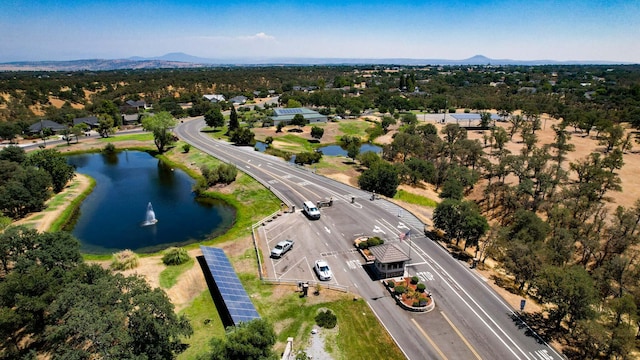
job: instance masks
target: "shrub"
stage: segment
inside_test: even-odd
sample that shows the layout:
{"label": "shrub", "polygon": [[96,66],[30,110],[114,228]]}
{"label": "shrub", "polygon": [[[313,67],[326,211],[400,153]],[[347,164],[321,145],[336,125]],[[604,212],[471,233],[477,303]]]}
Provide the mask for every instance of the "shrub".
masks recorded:
{"label": "shrub", "polygon": [[139,265],[139,258],[137,254],[127,248],[126,250],[121,251],[113,254],[113,260],[110,266],[111,269],[116,270],[122,270],[133,269]]}
{"label": "shrub", "polygon": [[411,279],[411,284],[415,285],[416,284],[419,282],[419,277],[417,276],[413,276]]}
{"label": "shrub", "polygon": [[385,241],[378,237],[372,237],[367,240],[368,247],[380,245],[384,243],[384,242]]}
{"label": "shrub", "polygon": [[395,286],[395,282],[393,280],[389,280],[387,283],[390,288],[394,288]]}
{"label": "shrub", "polygon": [[302,152],[297,154],[295,160],[293,161],[297,164],[311,164],[319,162],[322,156],[322,152]]}
{"label": "shrub", "polygon": [[419,299],[419,304],[418,306],[422,307],[427,305],[428,302],[428,298],[426,297],[422,297],[420,298]]}
{"label": "shrub", "polygon": [[413,307],[419,307],[420,305],[420,301],[418,300],[414,300],[412,304]]}
{"label": "shrub", "polygon": [[358,243],[358,248],[362,250],[367,249],[368,249],[369,245],[368,245],[367,241],[362,241]]}
{"label": "shrub", "polygon": [[162,259],[163,263],[168,266],[175,265],[179,265],[187,262],[190,258],[187,252],[184,248],[170,247],[172,248],[167,249]]}
{"label": "shrub", "polygon": [[108,154],[112,154],[116,152],[116,148],[114,144],[112,143],[108,143],[104,146],[103,151],[104,153]]}
{"label": "shrub", "polygon": [[464,109],[464,113],[470,113],[470,109]]}
{"label": "shrub", "polygon": [[318,326],[325,328],[330,329],[335,327],[337,323],[337,318],[335,314],[334,314],[329,310],[323,311],[321,310],[315,318],[315,320]]}
{"label": "shrub", "polygon": [[402,285],[398,285],[394,287],[394,291],[396,295],[400,295],[406,292],[406,287]]}
{"label": "shrub", "polygon": [[425,284],[421,283],[417,284],[417,288],[416,286],[417,291],[421,292],[421,293],[425,291],[426,287]]}
{"label": "shrub", "polygon": [[182,147],[184,153],[189,153],[191,146],[190,144],[184,144]]}

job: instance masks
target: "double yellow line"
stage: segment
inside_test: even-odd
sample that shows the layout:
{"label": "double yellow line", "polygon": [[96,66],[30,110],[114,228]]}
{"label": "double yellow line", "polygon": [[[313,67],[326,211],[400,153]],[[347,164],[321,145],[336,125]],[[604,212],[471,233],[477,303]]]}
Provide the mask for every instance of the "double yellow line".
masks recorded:
{"label": "double yellow line", "polygon": [[[477,352],[473,347],[457,328],[449,319],[444,312],[440,311],[441,314],[455,332],[468,348],[474,355],[477,360],[482,360],[482,359]],[[443,360],[449,360],[442,351],[429,336],[420,326],[413,318],[411,320],[416,327],[417,327],[420,332],[428,341],[436,351]]]}

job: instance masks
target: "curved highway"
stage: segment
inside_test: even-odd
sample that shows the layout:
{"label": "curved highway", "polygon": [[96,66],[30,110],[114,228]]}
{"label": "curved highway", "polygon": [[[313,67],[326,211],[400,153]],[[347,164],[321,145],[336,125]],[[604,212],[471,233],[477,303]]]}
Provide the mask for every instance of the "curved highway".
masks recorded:
{"label": "curved highway", "polygon": [[[179,138],[204,152],[225,162],[235,164],[238,169],[250,175],[267,187],[285,203],[299,210],[304,200],[318,201],[332,198],[334,206],[322,210],[321,220],[306,223],[315,232],[323,236],[323,241],[315,245],[314,251],[333,255],[331,266],[337,282],[352,289],[367,302],[379,320],[398,344],[408,359],[516,359],[539,360],[563,359],[564,357],[535,334],[487,283],[487,279],[482,278],[465,263],[457,260],[437,244],[424,236],[422,222],[393,203],[379,199],[372,202],[371,194],[319,175],[278,158],[255,151],[250,147],[239,147],[214,139],[200,131],[205,125],[202,117],[182,122],[173,130]],[[430,291],[436,303],[435,309],[428,313],[412,313],[400,309],[379,282],[373,281],[363,268],[353,266],[353,238],[362,233],[367,234],[373,233],[388,241],[397,242],[412,257],[407,269],[410,275],[417,275]],[[400,241],[398,234],[410,232],[410,241]]]}

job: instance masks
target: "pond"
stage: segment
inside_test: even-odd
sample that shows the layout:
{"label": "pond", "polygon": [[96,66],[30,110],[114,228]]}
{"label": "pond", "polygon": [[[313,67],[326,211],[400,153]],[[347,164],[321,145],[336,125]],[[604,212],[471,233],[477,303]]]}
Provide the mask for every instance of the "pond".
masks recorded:
{"label": "pond", "polygon": [[[68,162],[77,167],[77,172],[91,176],[96,180],[96,185],[92,192],[82,203],[77,214],[66,230],[70,231],[81,243],[81,252],[99,254],[115,252],[124,249],[130,249],[139,253],[155,252],[170,246],[182,246],[207,239],[226,232],[233,224],[235,219],[235,208],[220,200],[196,198],[191,189],[195,181],[185,173],[176,169],[144,152],[127,151],[116,154],[88,154],[69,156]],[[145,224],[150,202],[157,222]]]}
{"label": "pond", "polygon": [[[332,156],[347,156],[347,150],[343,149],[338,145],[327,145],[318,148],[318,150],[323,152],[323,155]],[[367,143],[361,145],[360,150],[360,154],[368,151],[372,151],[378,154],[382,153],[382,149],[380,146]],[[258,151],[263,152],[267,149],[267,144],[263,142],[257,141],[254,148]]]}

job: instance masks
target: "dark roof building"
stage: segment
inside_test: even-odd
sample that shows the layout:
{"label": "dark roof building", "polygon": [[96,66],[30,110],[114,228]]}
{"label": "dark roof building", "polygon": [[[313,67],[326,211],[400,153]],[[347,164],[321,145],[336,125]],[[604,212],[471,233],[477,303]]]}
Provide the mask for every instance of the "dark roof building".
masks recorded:
{"label": "dark roof building", "polygon": [[275,108],[275,116],[271,117],[276,127],[281,121],[287,124],[291,122],[296,114],[300,114],[310,123],[327,122],[327,116],[318,113],[318,112],[305,108]]}
{"label": "dark roof building", "polygon": [[245,104],[247,100],[247,97],[243,96],[236,96],[232,98],[228,101],[234,104]]}
{"label": "dark roof building", "polygon": [[122,114],[122,120],[124,125],[129,125],[138,123],[140,120],[140,115],[138,114]]}
{"label": "dark roof building", "polygon": [[394,243],[384,244],[371,247],[368,249],[375,258],[373,266],[375,273],[381,278],[399,277],[404,275],[404,271],[405,263],[410,260],[409,256],[400,248],[400,246]]}
{"label": "dark roof building", "polygon": [[40,132],[44,129],[49,129],[55,133],[56,132],[62,131],[66,129],[67,127],[65,126],[50,120],[41,120],[29,126],[29,131],[31,134],[35,134]]}
{"label": "dark roof building", "polygon": [[97,127],[99,122],[98,118],[94,116],[91,116],[87,117],[77,118],[73,120],[73,124],[74,126],[83,123],[87,125],[91,128]]}

